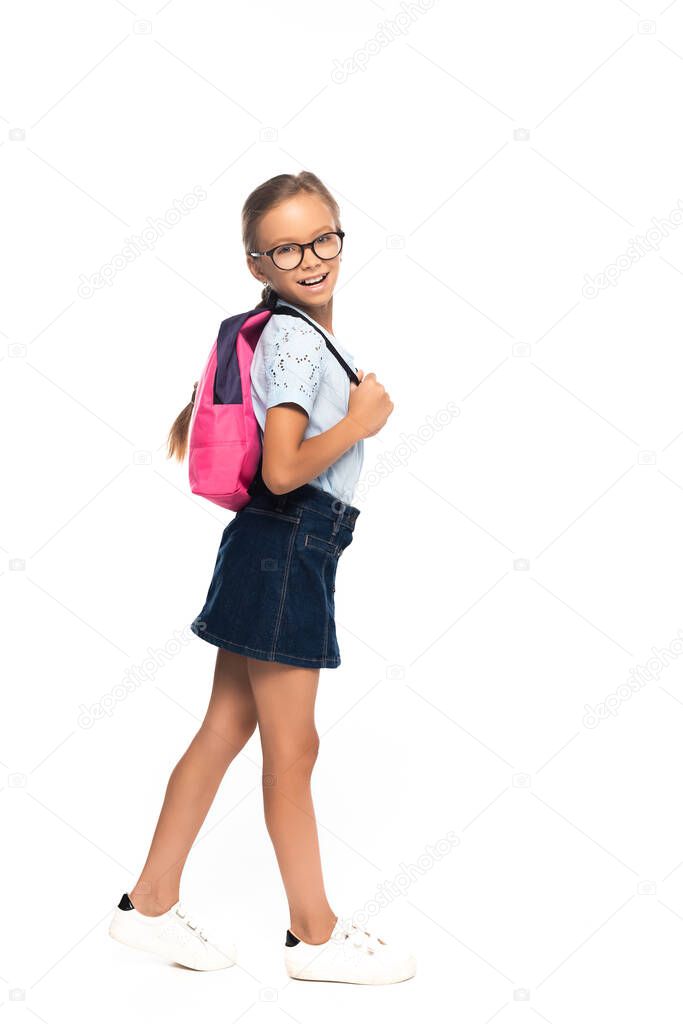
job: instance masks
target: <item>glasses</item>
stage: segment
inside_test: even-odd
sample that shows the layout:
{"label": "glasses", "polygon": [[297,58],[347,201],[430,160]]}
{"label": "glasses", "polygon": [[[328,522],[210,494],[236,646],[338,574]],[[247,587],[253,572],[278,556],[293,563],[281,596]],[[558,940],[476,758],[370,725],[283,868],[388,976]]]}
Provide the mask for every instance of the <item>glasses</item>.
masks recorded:
{"label": "glasses", "polygon": [[345,232],[341,230],[323,234],[307,244],[291,243],[285,243],[263,252],[249,252],[251,257],[269,256],[277,268],[283,270],[293,270],[302,262],[306,248],[311,248],[315,255],[324,260],[330,260],[336,257],[341,251]]}

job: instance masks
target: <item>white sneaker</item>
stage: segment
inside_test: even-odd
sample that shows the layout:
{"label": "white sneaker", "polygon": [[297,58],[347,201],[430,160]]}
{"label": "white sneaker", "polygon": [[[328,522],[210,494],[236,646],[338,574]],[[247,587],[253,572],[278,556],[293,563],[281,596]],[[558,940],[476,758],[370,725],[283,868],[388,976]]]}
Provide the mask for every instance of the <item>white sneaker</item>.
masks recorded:
{"label": "white sneaker", "polygon": [[109,936],[128,946],[156,954],[163,958],[197,970],[216,970],[235,965],[237,953],[234,943],[224,944],[220,947],[209,940],[205,933],[188,914],[180,900],[163,914],[156,916],[145,915],[135,909],[128,894],[124,893],[115,911],[109,926]]}
{"label": "white sneaker", "polygon": [[345,982],[363,984],[385,984],[399,982],[413,977],[416,972],[416,958],[411,952],[399,948],[351,922],[338,917],[329,940],[321,944],[309,944],[299,939],[287,929],[285,952],[285,966],[290,977],[300,980]]}

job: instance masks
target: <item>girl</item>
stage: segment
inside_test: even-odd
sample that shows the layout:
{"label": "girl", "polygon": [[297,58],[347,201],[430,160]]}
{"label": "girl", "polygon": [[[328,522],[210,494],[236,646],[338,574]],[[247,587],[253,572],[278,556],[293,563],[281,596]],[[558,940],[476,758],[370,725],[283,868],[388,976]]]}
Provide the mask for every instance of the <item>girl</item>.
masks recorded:
{"label": "girl", "polygon": [[[319,743],[313,712],[321,668],[338,668],[340,657],[334,622],[334,584],[339,556],[350,543],[359,510],[351,502],[363,460],[363,440],[382,429],[394,407],[375,374],[356,370],[360,385],[354,385],[324,342],[323,331],[351,367],[353,357],[333,338],[332,313],[344,234],[335,197],[313,173],[277,175],[254,190],[242,208],[242,231],[249,271],[265,286],[258,307],[274,310],[256,345],[251,371],[251,392],[262,443],[262,458],[246,504],[224,530],[204,608],[191,624],[194,632],[218,648],[211,697],[203,724],[171,775],[147,859],[135,885],[122,896],[111,921],[110,934],[118,940],[200,970],[218,969],[236,963],[236,946],[211,942],[179,899],[180,876],[187,857],[226,770],[258,726],[263,757],[263,794],[265,817],[288,900],[290,919],[285,941],[285,967],[291,978],[377,984],[402,981],[416,974],[415,957],[341,917],[330,907],[324,887],[310,783]],[[178,416],[169,433],[169,455],[184,459],[192,403]],[[310,320],[277,311],[281,305],[292,305]]]}

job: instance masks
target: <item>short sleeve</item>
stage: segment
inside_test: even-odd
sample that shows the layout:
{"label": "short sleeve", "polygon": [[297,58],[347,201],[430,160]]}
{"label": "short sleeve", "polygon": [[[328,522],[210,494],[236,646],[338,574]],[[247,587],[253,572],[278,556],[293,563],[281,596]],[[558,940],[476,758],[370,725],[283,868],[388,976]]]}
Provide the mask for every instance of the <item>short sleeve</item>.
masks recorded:
{"label": "short sleeve", "polygon": [[285,402],[297,403],[310,416],[317,395],[322,373],[325,344],[320,334],[311,326],[295,317],[282,314],[274,314],[268,324],[262,339],[264,343],[263,355],[266,380],[266,410]]}

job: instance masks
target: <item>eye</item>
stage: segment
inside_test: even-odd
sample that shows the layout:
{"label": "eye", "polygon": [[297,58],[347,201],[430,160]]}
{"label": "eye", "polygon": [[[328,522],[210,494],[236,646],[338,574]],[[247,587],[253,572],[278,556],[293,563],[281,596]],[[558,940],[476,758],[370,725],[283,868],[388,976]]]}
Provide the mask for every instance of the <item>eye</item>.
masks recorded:
{"label": "eye", "polygon": [[330,233],[319,236],[316,240],[318,242],[323,242],[329,240],[331,237]]}
{"label": "eye", "polygon": [[279,254],[286,254],[292,250],[293,246],[289,245],[282,245],[277,248],[276,252],[279,256]]}

